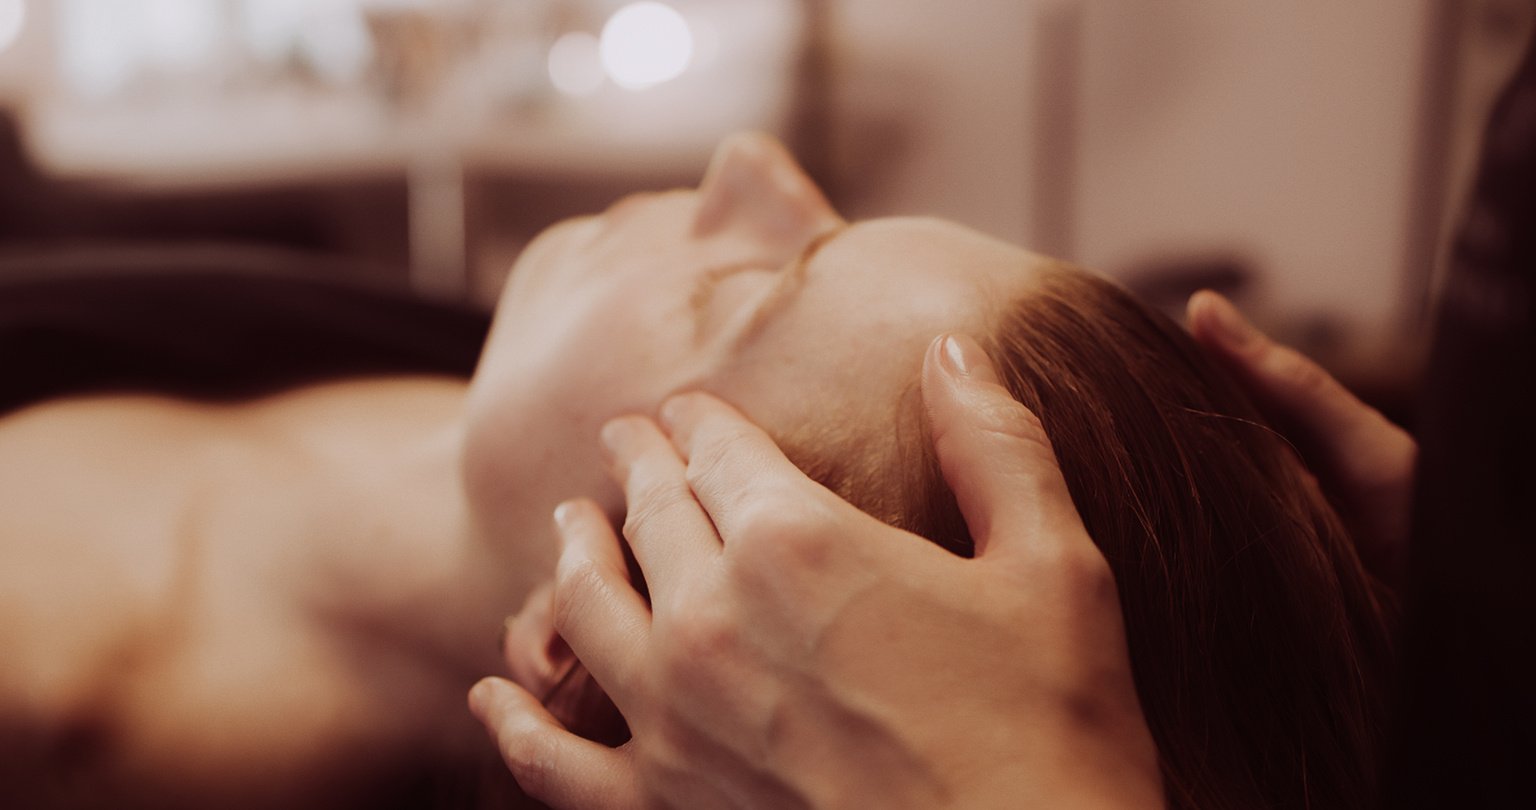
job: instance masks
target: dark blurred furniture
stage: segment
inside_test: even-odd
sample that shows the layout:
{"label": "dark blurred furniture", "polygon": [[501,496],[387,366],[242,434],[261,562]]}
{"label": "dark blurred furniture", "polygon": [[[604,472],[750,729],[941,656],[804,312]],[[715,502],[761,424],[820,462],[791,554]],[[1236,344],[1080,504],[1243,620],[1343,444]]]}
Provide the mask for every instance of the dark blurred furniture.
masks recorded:
{"label": "dark blurred furniture", "polygon": [[107,244],[218,243],[286,249],[374,264],[379,273],[404,278],[409,264],[406,183],[404,176],[383,176],[307,183],[290,181],[213,190],[160,189],[102,181],[62,181],[50,178],[36,168],[14,115],[0,110],[0,251]]}
{"label": "dark blurred furniture", "polygon": [[148,392],[215,400],[245,398],[319,380],[375,374],[441,374],[468,378],[474,368],[491,319],[489,313],[469,307],[421,300],[402,283],[381,281],[365,266],[272,249],[169,246],[101,249],[60,248],[0,258],[0,413],[46,399],[77,393]]}

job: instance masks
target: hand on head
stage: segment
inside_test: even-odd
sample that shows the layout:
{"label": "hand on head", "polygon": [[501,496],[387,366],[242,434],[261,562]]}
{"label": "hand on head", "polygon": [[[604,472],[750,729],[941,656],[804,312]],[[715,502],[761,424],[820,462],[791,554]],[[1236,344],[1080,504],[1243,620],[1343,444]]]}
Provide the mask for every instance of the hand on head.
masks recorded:
{"label": "hand on head", "polygon": [[484,680],[471,695],[471,707],[493,733],[510,768],[532,795],[558,807],[984,806],[1155,806],[1163,800],[1157,757],[1132,681],[1118,598],[1109,567],[1082,527],[1039,421],[999,385],[987,359],[968,338],[935,341],[924,362],[923,389],[941,466],[977,543],[977,558],[966,560],[861,513],[800,473],[764,433],[727,405],[703,394],[674,398],[662,409],[662,427],[640,417],[616,421],[604,433],[629,505],[624,535],[650,590],[649,605],[631,584],[621,541],[595,506],[581,501],[562,508],[559,521],[563,543],[550,622],[626,716],[634,737],[616,750],[573,736],[529,693],[500,679]]}
{"label": "hand on head", "polygon": [[[564,549],[554,590],[535,599],[509,632],[509,668],[554,711],[520,688],[493,678],[477,686],[470,701],[527,791],[556,806],[879,806],[1155,805],[1163,801],[1158,761],[1132,681],[1116,588],[1104,558],[1085,533],[1039,420],[1004,391],[979,346],[964,338],[935,341],[924,362],[923,391],[939,462],[976,543],[976,559],[965,560],[870,518],[801,474],[764,433],[729,406],[704,394],[675,398],[663,409],[661,426],[642,418],[621,419],[605,431],[613,472],[624,486],[629,514],[623,533],[650,590],[649,603],[632,585],[622,542],[593,504],[573,503],[559,513]],[[1239,379],[1311,461],[1379,575],[1394,575],[1405,542],[1415,443],[1310,361],[1255,331],[1223,298],[1204,292],[1190,300],[1191,332]],[[591,702],[548,700],[548,692],[567,670],[572,650],[625,716],[634,737],[617,750],[584,740],[567,729]]]}
{"label": "hand on head", "polygon": [[1363,561],[1372,572],[1388,583],[1399,584],[1403,574],[1417,446],[1413,437],[1362,402],[1312,360],[1288,347],[1275,343],[1245,320],[1230,302],[1215,292],[1203,291],[1192,296],[1188,304],[1188,322],[1191,335],[1238,377],[1248,392],[1288,439],[1297,446],[1351,531]]}

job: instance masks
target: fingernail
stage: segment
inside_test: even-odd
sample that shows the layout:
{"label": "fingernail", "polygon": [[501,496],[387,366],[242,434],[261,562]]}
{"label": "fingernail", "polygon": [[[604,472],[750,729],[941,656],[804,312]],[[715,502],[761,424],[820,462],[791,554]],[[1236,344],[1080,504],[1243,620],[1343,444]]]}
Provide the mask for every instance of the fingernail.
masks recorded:
{"label": "fingernail", "polygon": [[683,413],[685,406],[684,395],[675,395],[668,398],[662,405],[658,413],[660,424],[670,432],[674,430]]}
{"label": "fingernail", "polygon": [[1261,336],[1257,329],[1223,296],[1210,292],[1206,297],[1213,317],[1213,324],[1216,328],[1218,339],[1234,348],[1243,348],[1251,344]]}
{"label": "fingernail", "polygon": [[612,456],[620,456],[629,444],[634,432],[633,428],[626,417],[620,417],[609,421],[602,427],[600,437],[604,446]]}
{"label": "fingernail", "polygon": [[468,696],[468,701],[471,711],[478,717],[483,716],[488,708],[496,688],[494,680],[490,678],[484,678],[475,684],[471,689]]}
{"label": "fingernail", "polygon": [[572,530],[576,515],[576,503],[570,499],[559,504],[555,509],[553,513],[553,519],[557,527],[563,532]]}
{"label": "fingernail", "polygon": [[997,382],[998,378],[987,355],[973,339],[967,336],[950,334],[942,337],[941,356],[945,367],[956,376],[975,379],[986,382]]}

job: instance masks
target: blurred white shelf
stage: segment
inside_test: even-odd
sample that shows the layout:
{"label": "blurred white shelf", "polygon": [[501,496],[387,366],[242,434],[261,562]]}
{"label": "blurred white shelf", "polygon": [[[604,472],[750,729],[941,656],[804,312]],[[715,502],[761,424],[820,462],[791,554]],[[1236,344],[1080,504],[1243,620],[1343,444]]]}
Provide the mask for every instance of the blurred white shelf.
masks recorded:
{"label": "blurred white shelf", "polygon": [[450,162],[475,170],[621,179],[698,174],[722,131],[709,128],[665,133],[598,127],[571,117],[547,116],[537,124],[506,118],[463,127],[445,115],[442,120],[397,121],[376,104],[340,99],[324,101],[265,97],[221,105],[167,105],[129,109],[42,108],[29,118],[27,129],[33,155],[43,170],[63,179],[107,180],[142,186],[178,189],[338,179],[354,176],[406,173],[415,161]]}

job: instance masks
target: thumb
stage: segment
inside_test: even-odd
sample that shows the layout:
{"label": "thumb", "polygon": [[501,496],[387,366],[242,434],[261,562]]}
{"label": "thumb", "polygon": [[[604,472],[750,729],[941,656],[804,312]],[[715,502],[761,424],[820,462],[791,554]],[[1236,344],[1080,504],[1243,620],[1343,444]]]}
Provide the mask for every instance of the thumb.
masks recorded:
{"label": "thumb", "polygon": [[1002,386],[989,358],[973,339],[958,334],[937,337],[924,358],[922,388],[938,461],[976,543],[976,556],[1043,551],[1054,545],[1091,543],[1070,495],[1041,420]]}

